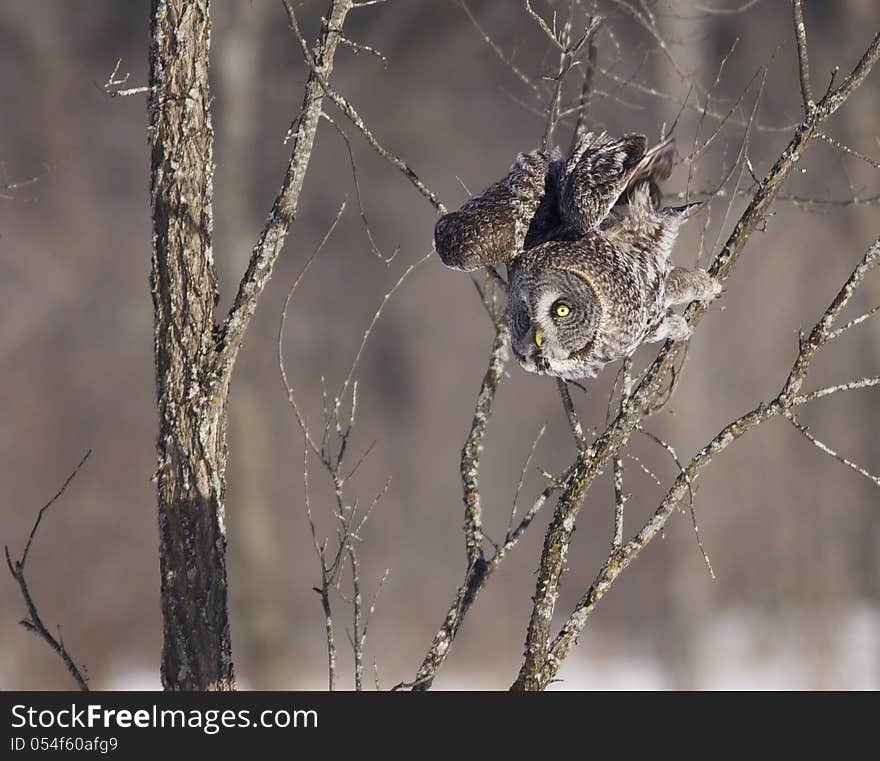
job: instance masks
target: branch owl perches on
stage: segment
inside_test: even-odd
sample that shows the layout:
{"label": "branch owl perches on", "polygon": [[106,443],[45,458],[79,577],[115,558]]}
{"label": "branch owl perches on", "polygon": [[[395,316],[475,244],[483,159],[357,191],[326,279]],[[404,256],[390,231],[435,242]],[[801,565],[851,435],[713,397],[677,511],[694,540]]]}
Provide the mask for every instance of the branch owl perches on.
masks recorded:
{"label": "branch owl perches on", "polygon": [[691,330],[683,317],[672,312],[671,307],[696,300],[708,301],[720,294],[721,286],[702,269],[688,270],[670,265],[669,258],[680,225],[695,205],[660,209],[659,183],[670,177],[675,150],[671,138],[646,151],[646,137],[632,133],[619,138],[587,133],[566,162],[558,151],[519,154],[507,176],[468,201],[459,210],[440,217],[435,227],[434,247],[447,267],[468,271],[504,263],[508,266],[508,320],[514,354],[525,370],[570,379],[595,376],[604,365],[629,356],[644,342],[688,339]]}

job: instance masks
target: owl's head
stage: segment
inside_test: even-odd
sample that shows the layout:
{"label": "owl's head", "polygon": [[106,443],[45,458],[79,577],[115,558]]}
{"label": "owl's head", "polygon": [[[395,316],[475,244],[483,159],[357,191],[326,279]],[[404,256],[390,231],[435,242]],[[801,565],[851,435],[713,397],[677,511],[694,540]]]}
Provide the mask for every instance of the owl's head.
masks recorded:
{"label": "owl's head", "polygon": [[508,317],[513,351],[522,367],[527,371],[570,379],[595,376],[601,363],[595,363],[592,351],[602,316],[601,302],[589,281],[574,268],[548,265],[529,266],[532,262],[526,259],[511,266],[509,275],[508,302]]}

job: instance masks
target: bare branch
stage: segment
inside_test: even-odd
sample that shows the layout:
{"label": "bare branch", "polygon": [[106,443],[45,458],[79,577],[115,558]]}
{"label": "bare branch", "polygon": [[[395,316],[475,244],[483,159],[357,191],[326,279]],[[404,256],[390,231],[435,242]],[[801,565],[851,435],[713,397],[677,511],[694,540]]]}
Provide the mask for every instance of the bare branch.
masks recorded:
{"label": "bare branch", "polygon": [[348,552],[352,576],[353,596],[352,601],[353,609],[354,631],[351,643],[353,648],[355,668],[355,691],[363,691],[364,656],[369,624],[376,607],[380,593],[390,573],[390,569],[386,569],[378,584],[376,591],[365,614],[364,615],[360,587],[360,569],[356,553],[353,547],[349,545]]}
{"label": "bare branch", "polygon": [[546,431],[546,422],[539,431],[532,444],[528,455],[524,463],[518,483],[515,492],[506,535],[506,540],[510,538],[513,532],[513,522],[516,516],[520,494],[524,485],[526,475],[538,444]]}
{"label": "bare branch", "polygon": [[810,80],[810,75],[805,26],[803,15],[802,0],[792,0],[792,8],[797,46],[799,71],[801,90],[805,115],[809,117],[811,110],[815,107]]}
{"label": "bare branch", "polygon": [[360,215],[368,242],[374,254],[386,264],[390,264],[396,257],[400,250],[399,246],[395,248],[394,252],[387,258],[378,247],[375,241],[366,213],[363,203],[354,155],[350,140],[347,135],[331,117],[324,113],[322,115],[336,130],[345,143],[349,157],[356,197],[358,204]]}
{"label": "bare branch", "polygon": [[362,602],[360,588],[360,571],[356,553],[353,547],[349,545],[347,552],[351,569],[353,596],[353,631],[352,644],[354,659],[354,669],[355,691],[363,691],[363,672],[364,636],[362,632],[362,615],[361,608]]}
{"label": "bare branch", "polygon": [[796,396],[792,400],[792,406],[798,406],[810,401],[817,400],[836,393],[873,387],[880,385],[880,376],[874,376],[851,381],[822,388],[808,393]]}
{"label": "bare branch", "polygon": [[329,228],[289,289],[283,306],[279,325],[277,345],[277,352],[278,362],[281,379],[288,401],[294,412],[299,426],[312,450],[320,457],[320,450],[312,438],[306,422],[296,401],[293,388],[288,380],[283,358],[283,336],[289,305],[296,290],[311,265],[317,257],[332,234],[342,215],[347,204],[344,199],[337,213]]}
{"label": "bare branch", "polygon": [[553,44],[565,55],[569,52],[566,46],[560,40],[557,35],[548,25],[541,15],[535,12],[532,8],[529,0],[524,0],[524,6],[526,11]]}
{"label": "bare branch", "polygon": [[556,43],[562,51],[559,70],[554,78],[555,85],[549,106],[547,107],[545,131],[542,140],[542,148],[545,152],[550,149],[554,131],[560,116],[560,107],[564,85],[567,75],[579,61],[579,57],[584,47],[590,40],[603,20],[601,17],[592,17],[581,38],[572,47],[564,46],[549,29],[541,17],[534,13],[526,0],[526,7],[530,14],[541,21],[542,27]]}
{"label": "bare branch", "polygon": [[128,82],[131,73],[127,73],[123,76],[118,76],[119,71],[122,61],[120,57],[103,87],[104,92],[111,97],[121,97],[149,93],[151,89],[146,86],[127,88],[122,87]]}
{"label": "bare branch", "polygon": [[762,0],[746,0],[748,1],[739,6],[734,8],[712,8],[695,4],[694,3],[694,8],[708,15],[737,15],[742,13],[749,9]]}
{"label": "bare branch", "polygon": [[61,497],[91,455],[92,450],[88,450],[57,492],[39,511],[30,532],[20,559],[12,561],[8,546],[4,546],[5,557],[10,573],[17,583],[28,612],[28,617],[20,622],[23,627],[43,639],[61,658],[69,672],[76,682],[81,691],[89,691],[87,680],[84,674],[75,663],[64,645],[60,630],[57,638],[49,631],[39,615],[37,607],[29,590],[25,576],[25,568],[28,554],[44,515]]}
{"label": "bare branch", "polygon": [[502,376],[508,353],[509,334],[505,323],[497,323],[495,336],[490,353],[489,366],[481,384],[470,432],[463,448],[461,466],[465,506],[465,533],[468,564],[464,580],[457,590],[448,611],[425,656],[414,681],[398,684],[394,689],[428,690],[447,656],[449,650],[470,607],[492,574],[529,527],[547,500],[559,487],[556,480],[542,492],[515,529],[511,530],[513,519],[512,514],[504,542],[487,562],[483,553],[482,513],[478,480],[479,454],[487,422],[491,414],[496,390]]}
{"label": "bare branch", "polygon": [[513,531],[508,533],[504,543],[493,557],[491,565],[494,569],[509,550],[513,548],[518,540],[528,528],[537,514],[552,494],[561,488],[560,484],[567,478],[567,474],[563,474],[544,489]]}
{"label": "bare branch", "polygon": [[310,528],[313,543],[320,566],[321,578],[321,588],[315,587],[314,591],[320,595],[325,625],[325,636],[327,645],[328,661],[328,689],[334,692],[336,683],[336,647],[329,593],[332,582],[330,570],[326,562],[326,542],[320,544],[317,535],[317,531],[312,514],[311,509],[308,469],[309,446],[305,444],[304,448],[303,475],[306,513]]}
{"label": "bare branch", "polygon": [[845,144],[830,136],[824,133],[818,133],[816,137],[831,145],[843,153],[854,157],[868,164],[875,169],[880,169],[880,162],[873,159],[851,148]]}
{"label": "bare branch", "polygon": [[851,320],[841,327],[832,332],[829,336],[827,340],[832,340],[837,338],[850,329],[860,324],[875,314],[880,310],[880,303],[866,313],[863,314]]}
{"label": "bare branch", "polygon": [[[321,114],[324,95],[323,86],[332,71],[334,58],[345,18],[352,5],[352,0],[332,0],[321,32],[314,59],[309,52],[310,72],[305,89],[302,111],[294,138],[292,151],[285,177],[241,281],[232,307],[221,328],[217,351],[216,374],[227,382],[248,326],[256,308],[258,300],[271,275],[299,206],[299,201]],[[289,13],[293,10],[285,3]]]}
{"label": "bare branch", "polygon": [[[664,100],[678,104],[681,99],[674,96],[630,79],[625,78],[599,67],[598,71],[605,77],[624,87]],[[739,127],[747,127],[747,122],[732,118],[729,113],[723,114],[710,108],[709,104],[685,103],[683,107],[687,110],[717,121],[725,121],[729,124]],[[798,127],[796,123],[779,126],[764,125],[756,122],[753,128],[759,132],[790,132]],[[597,89],[595,94],[602,95],[601,91]]]}
{"label": "bare branch", "polygon": [[566,415],[569,426],[578,448],[582,451],[587,448],[587,444],[581,424],[568,389],[567,382],[561,378],[557,378],[557,385]]}
{"label": "bare branch", "polygon": [[335,401],[335,411],[338,413],[340,403],[352,382],[355,371],[359,363],[368,340],[386,305],[390,299],[415,270],[433,256],[433,252],[429,252],[421,258],[407,267],[392,287],[384,296],[363,335],[361,343],[344,381],[340,392]]}
{"label": "bare branch", "polygon": [[785,406],[791,406],[791,401],[799,392],[816,352],[832,338],[833,334],[831,329],[835,321],[865,277],[880,262],[880,238],[878,238],[866,253],[819,321],[806,339],[801,340],[800,353],[788,377],[780,399]]}
{"label": "bare branch", "polygon": [[[694,492],[691,482],[687,479],[687,485],[689,500],[689,511],[691,516],[694,533],[698,547],[712,579],[716,578],[711,562],[700,537],[699,528],[694,505],[695,501]],[[672,446],[662,439],[649,431],[638,425],[637,430],[644,435],[656,443],[669,454],[679,471],[679,473],[686,473],[684,466]]]}
{"label": "bare branch", "polygon": [[465,504],[465,525],[466,551],[469,568],[481,560],[483,555],[482,513],[480,499],[478,477],[480,451],[488,420],[491,415],[494,400],[509,354],[509,334],[506,324],[498,323],[496,327],[496,332],[490,353],[489,365],[484,376],[478,396],[470,432],[462,449],[460,468]]}
{"label": "bare branch", "polygon": [[[573,152],[576,146],[587,132],[590,108],[594,90],[594,82],[598,56],[595,41],[595,35],[591,35],[589,39],[584,77],[577,106],[575,128],[573,133],[570,151]],[[589,18],[590,26],[596,16],[595,7]]]}
{"label": "bare branch", "polygon": [[[619,548],[623,541],[624,507],[628,497],[624,492],[623,487],[624,468],[622,459],[616,455],[613,459],[613,470],[612,477],[615,502],[614,525],[614,532],[612,540],[612,548]],[[621,396],[620,405],[622,408],[632,392],[632,359],[628,357],[623,360],[621,371]]]}
{"label": "bare branch", "polygon": [[554,678],[561,664],[583,629],[596,606],[619,575],[651,540],[662,531],[663,526],[687,490],[688,486],[697,476],[698,469],[709,462],[735,440],[774,415],[763,405],[727,426],[691,460],[686,469],[682,470],[664,500],[634,539],[610,554],[590,588],[575,608],[557,636],[548,646],[537,680],[537,686],[542,689]]}
{"label": "bare branch", "polygon": [[388,60],[385,55],[375,48],[365,44],[356,42],[344,36],[339,40],[357,55],[363,52],[365,52],[377,58],[383,65],[386,69],[388,66]]}
{"label": "bare branch", "polygon": [[826,117],[832,114],[851,96],[855,89],[859,87],[871,71],[880,56],[880,32],[878,32],[855,68],[836,89],[830,91],[822,100],[819,105]]}
{"label": "bare branch", "polygon": [[876,206],[880,205],[880,195],[865,197],[856,195],[846,199],[824,199],[808,198],[800,196],[788,195],[779,194],[777,198],[778,200],[791,203],[796,206],[803,207],[807,210],[821,210],[825,208],[832,207],[865,206]]}
{"label": "bare branch", "polygon": [[809,441],[821,451],[827,454],[839,462],[845,465],[872,482],[876,485],[880,487],[880,477],[872,474],[863,467],[855,463],[836,452],[827,445],[818,439],[810,432],[808,428],[800,423],[792,412],[788,411],[785,415],[786,419]]}
{"label": "bare branch", "polygon": [[486,33],[473,14],[468,3],[464,0],[458,0],[458,3],[468,18],[471,24],[480,35],[485,43],[489,46],[496,55],[522,83],[539,95],[541,91],[537,83],[535,82],[513,63],[512,59],[506,55],[497,43]]}
{"label": "bare branch", "polygon": [[305,60],[310,70],[310,83],[313,79],[317,84],[367,140],[376,153],[401,172],[441,215],[446,212],[446,208],[439,199],[420,179],[405,161],[381,145],[352,106],[330,86],[328,79],[329,71],[325,71],[321,65],[321,61],[313,57],[307,42],[300,29],[292,3],[288,0],[282,0],[288,15],[291,27],[300,45]]}

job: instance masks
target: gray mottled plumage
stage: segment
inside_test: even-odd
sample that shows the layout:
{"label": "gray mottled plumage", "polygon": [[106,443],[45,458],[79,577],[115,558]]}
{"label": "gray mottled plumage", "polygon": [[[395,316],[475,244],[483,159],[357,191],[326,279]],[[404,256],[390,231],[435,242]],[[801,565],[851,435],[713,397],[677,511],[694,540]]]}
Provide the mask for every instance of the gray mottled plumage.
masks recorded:
{"label": "gray mottled plumage", "polygon": [[[594,228],[575,241],[549,241],[519,255],[509,267],[508,310],[512,344],[517,359],[526,370],[570,379],[595,376],[605,364],[631,355],[642,342],[687,338],[690,330],[683,318],[670,312],[671,306],[695,299],[709,299],[718,293],[717,283],[701,270],[691,272],[671,266],[669,256],[680,224],[688,209],[655,210],[650,200],[650,183],[643,181],[632,191],[628,216],[606,229]],[[561,304],[565,315],[558,312]]]}
{"label": "gray mottled plumage", "polygon": [[[434,245],[444,262],[465,269],[508,262],[508,319],[514,353],[525,370],[570,379],[595,376],[605,364],[631,355],[642,342],[686,339],[691,333],[686,321],[670,307],[694,300],[710,300],[720,292],[720,285],[703,270],[690,271],[670,265],[669,257],[680,225],[692,207],[659,209],[659,183],[671,173],[674,148],[669,140],[648,151],[642,135],[611,136],[586,134],[567,161],[535,152],[519,156],[509,176],[438,222]],[[526,203],[517,188],[532,187]],[[526,217],[518,217],[516,210],[528,209]]]}

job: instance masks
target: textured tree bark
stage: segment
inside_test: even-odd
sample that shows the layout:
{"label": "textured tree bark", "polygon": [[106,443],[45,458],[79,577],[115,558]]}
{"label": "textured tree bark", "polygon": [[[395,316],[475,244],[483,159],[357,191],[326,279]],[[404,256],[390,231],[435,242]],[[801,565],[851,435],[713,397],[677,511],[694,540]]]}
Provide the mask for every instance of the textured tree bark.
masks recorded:
{"label": "textured tree bark", "polygon": [[221,328],[214,321],[218,289],[212,254],[213,138],[209,82],[210,0],[151,0],[149,135],[151,150],[151,193],[154,237],[151,282],[154,310],[154,346],[159,421],[157,483],[160,542],[161,602],[164,626],[161,678],[167,690],[235,689],[227,606],[226,541],[224,522],[225,474],[227,459],[227,399],[230,376],[248,325],[295,216],[321,113],[326,81],[352,0],[331,0],[314,53],[287,174],[242,279],[232,308]]}
{"label": "textured tree bark", "polygon": [[154,236],[151,281],[154,310],[154,344],[159,419],[157,485],[160,544],[161,602],[164,624],[161,679],[168,690],[234,689],[234,679],[227,608],[227,580],[225,562],[224,502],[226,458],[226,400],[229,379],[219,379],[214,371],[214,309],[218,292],[211,247],[212,225],[213,168],[208,61],[210,38],[209,0],[151,0],[149,135],[151,150],[151,192]]}

